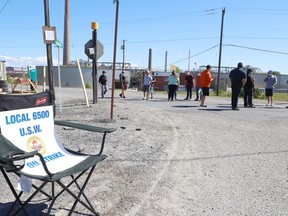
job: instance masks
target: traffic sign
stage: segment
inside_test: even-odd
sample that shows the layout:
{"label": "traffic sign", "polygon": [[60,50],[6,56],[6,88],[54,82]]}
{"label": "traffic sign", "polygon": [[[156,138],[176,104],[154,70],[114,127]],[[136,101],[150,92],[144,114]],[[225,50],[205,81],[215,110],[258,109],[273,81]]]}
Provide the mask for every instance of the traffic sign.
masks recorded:
{"label": "traffic sign", "polygon": [[58,40],[55,40],[54,43],[54,45],[60,48],[64,48],[63,47],[62,43]]}
{"label": "traffic sign", "polygon": [[[90,39],[85,45],[85,54],[91,59],[95,58],[94,57],[94,44],[92,39]],[[102,44],[97,40],[97,56],[96,54],[97,60],[103,55],[103,52],[104,48]]]}

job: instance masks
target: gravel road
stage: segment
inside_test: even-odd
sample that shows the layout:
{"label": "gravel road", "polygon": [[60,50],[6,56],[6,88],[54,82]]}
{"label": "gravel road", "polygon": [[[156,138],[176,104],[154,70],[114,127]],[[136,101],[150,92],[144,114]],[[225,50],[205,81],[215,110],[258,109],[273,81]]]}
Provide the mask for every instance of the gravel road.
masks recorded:
{"label": "gravel road", "polygon": [[[143,101],[141,92],[128,91],[126,100],[116,96],[120,93],[116,91],[113,109],[113,120],[110,119],[111,109],[111,98],[99,98],[96,104],[86,106],[81,89],[62,89],[63,101],[61,114],[58,105],[56,119],[68,120],[106,127],[116,127],[117,131],[107,136],[107,141],[104,153],[109,156],[105,161],[98,165],[86,191],[102,216],[168,216],[189,216],[193,215],[214,216],[243,215],[255,216],[288,215],[287,205],[288,175],[287,156],[288,152],[287,141],[288,113],[287,104],[278,102],[273,108],[265,107],[265,101],[255,101],[256,108],[240,108],[240,111],[231,111],[230,98],[207,97],[207,108],[199,107],[199,102],[191,101],[184,101],[184,95],[178,94],[178,101],[171,102],[167,100],[167,95],[163,93],[155,93],[155,100]],[[100,137],[96,137],[91,133],[87,134],[57,126],[56,130],[59,137],[67,147],[92,153],[98,150],[94,143],[99,141]],[[52,209],[46,209],[49,202],[37,202],[28,207],[30,212],[38,211],[37,215],[67,215],[67,208],[72,204],[72,200],[65,196],[60,199],[60,204],[55,203]],[[0,201],[0,210],[4,210],[12,200],[12,195],[4,185],[3,177],[1,180],[1,188],[3,192]],[[79,206],[75,215],[90,215]],[[91,103],[91,90],[88,94]]]}

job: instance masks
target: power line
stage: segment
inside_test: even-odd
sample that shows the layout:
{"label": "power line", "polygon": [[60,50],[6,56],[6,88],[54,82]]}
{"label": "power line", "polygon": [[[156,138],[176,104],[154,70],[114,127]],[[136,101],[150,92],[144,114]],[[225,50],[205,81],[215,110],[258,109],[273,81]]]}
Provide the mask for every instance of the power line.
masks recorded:
{"label": "power line", "polygon": [[1,14],[4,9],[10,0],[7,0],[3,7],[1,8],[0,13]]}
{"label": "power line", "polygon": [[[191,58],[195,57],[204,53],[219,46],[219,44],[216,45],[211,47],[198,53],[191,56],[189,57]],[[175,62],[169,63],[169,65],[171,65],[176,64],[181,62],[186,61],[190,58],[188,57],[189,58],[185,58]],[[157,68],[162,68],[165,66],[160,66],[158,67],[154,67]]]}
{"label": "power line", "polygon": [[159,19],[164,19],[168,18],[171,19],[173,17],[178,17],[190,15],[206,16],[208,15],[215,14],[215,12],[219,9],[207,9],[209,10],[199,11],[189,12],[185,13],[175,14],[171,14],[163,16],[159,16],[143,18],[135,19],[126,20],[122,20],[119,22],[124,23],[132,22],[147,21],[152,21],[156,20],[159,21]]}
{"label": "power line", "polygon": [[[271,53],[277,54],[288,55],[288,53],[276,51],[269,50],[256,48],[243,46],[232,44],[223,44],[223,46],[228,46],[240,48],[252,50]],[[211,47],[196,54],[191,56],[190,58],[192,58],[202,54],[219,46],[219,44],[216,45]],[[190,57],[182,59],[181,60],[170,63],[167,65],[171,65],[175,64],[185,61],[187,61],[189,58]],[[154,67],[157,68],[162,68],[165,66],[160,66],[158,67]]]}
{"label": "power line", "polygon": [[265,52],[271,53],[278,54],[288,55],[288,53],[284,52],[275,51],[263,49],[256,48],[243,46],[231,44],[225,44],[222,46],[227,46],[236,47],[240,48],[253,50]]}

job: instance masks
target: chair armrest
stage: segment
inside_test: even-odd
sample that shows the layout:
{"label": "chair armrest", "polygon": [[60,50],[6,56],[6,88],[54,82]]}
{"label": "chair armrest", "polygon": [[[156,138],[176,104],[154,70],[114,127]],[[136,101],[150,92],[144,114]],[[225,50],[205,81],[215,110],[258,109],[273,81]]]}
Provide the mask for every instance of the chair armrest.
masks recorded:
{"label": "chair armrest", "polygon": [[117,128],[107,128],[94,126],[83,124],[77,123],[66,121],[58,120],[54,120],[54,124],[57,125],[70,127],[83,130],[95,132],[104,133],[110,133],[117,130],[115,129]]}
{"label": "chair armrest", "polygon": [[70,127],[83,130],[94,132],[103,133],[102,141],[100,150],[99,151],[98,155],[101,155],[103,151],[106,137],[106,134],[109,133],[113,132],[117,130],[116,128],[107,128],[94,126],[83,124],[66,121],[56,120],[54,120],[54,124],[57,125]]}
{"label": "chair armrest", "polygon": [[18,154],[12,155],[6,158],[8,159],[5,165],[5,169],[7,172],[11,172],[20,171],[25,165],[24,161],[19,163],[19,161],[24,160],[28,158],[33,157],[36,155],[38,156],[46,173],[51,177],[53,174],[49,171],[44,159],[42,155],[36,150],[36,151],[29,152],[25,152],[22,154]]}
{"label": "chair armrest", "polygon": [[32,157],[33,157],[38,153],[37,150],[36,151],[28,152],[26,152],[22,154],[13,155],[8,158],[13,161],[14,161],[26,159]]}
{"label": "chair armrest", "polygon": [[5,159],[6,161],[4,166],[6,171],[8,172],[12,172],[21,170],[25,165],[25,164],[24,160],[28,158],[33,157],[39,152],[36,151],[32,151],[34,152],[25,152],[17,154],[6,156]]}

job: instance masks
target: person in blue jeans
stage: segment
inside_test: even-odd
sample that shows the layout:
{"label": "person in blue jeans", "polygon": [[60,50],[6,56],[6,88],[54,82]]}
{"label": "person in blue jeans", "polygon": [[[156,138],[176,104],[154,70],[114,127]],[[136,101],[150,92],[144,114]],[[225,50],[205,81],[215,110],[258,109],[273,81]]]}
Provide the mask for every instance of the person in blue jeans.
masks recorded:
{"label": "person in blue jeans", "polygon": [[99,78],[99,82],[101,86],[101,97],[104,98],[104,97],[107,92],[107,82],[106,71],[102,71],[102,74]]}
{"label": "person in blue jeans", "polygon": [[255,80],[252,75],[251,72],[252,74],[252,69],[250,68],[248,68],[246,73],[247,79],[247,81],[244,86],[244,107],[247,107],[254,108],[254,106],[252,102],[253,98],[254,84]]}
{"label": "person in blue jeans", "polygon": [[187,73],[185,77],[186,91],[186,98],[183,100],[191,100],[192,98],[192,94],[193,82],[194,78],[192,74],[191,75],[190,71],[187,71]]}
{"label": "person in blue jeans", "polygon": [[175,101],[176,99],[176,93],[179,83],[179,79],[175,71],[173,70],[171,75],[169,76],[168,81],[168,102],[169,100],[173,101],[175,97]]}

